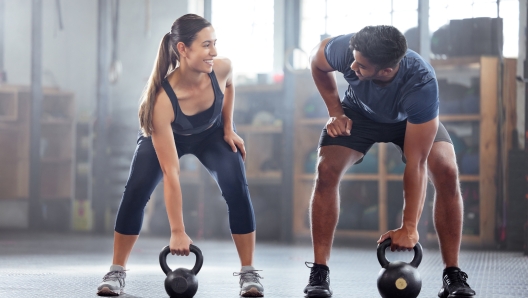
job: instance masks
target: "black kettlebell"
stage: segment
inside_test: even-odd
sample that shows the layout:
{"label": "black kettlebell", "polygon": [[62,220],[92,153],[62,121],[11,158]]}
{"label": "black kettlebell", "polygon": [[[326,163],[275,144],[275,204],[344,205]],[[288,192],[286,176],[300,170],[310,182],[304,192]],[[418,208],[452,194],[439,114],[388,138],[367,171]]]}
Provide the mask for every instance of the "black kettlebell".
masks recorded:
{"label": "black kettlebell", "polygon": [[198,287],[198,280],[196,276],[200,270],[203,264],[203,256],[201,251],[197,246],[190,244],[190,251],[196,255],[196,261],[194,266],[191,270],[183,268],[179,268],[173,271],[167,266],[167,256],[170,252],[169,246],[165,246],[160,253],[159,258],[160,265],[163,271],[167,276],[164,283],[166,292],[170,297],[177,298],[191,298],[196,294]]}
{"label": "black kettlebell", "polygon": [[417,269],[422,260],[423,252],[420,243],[417,243],[414,248],[415,255],[410,264],[400,261],[390,262],[386,259],[385,252],[387,248],[391,246],[391,239],[389,238],[378,245],[377,252],[378,261],[382,267],[378,275],[377,284],[379,292],[383,298],[394,298],[398,297],[405,298],[414,298],[418,296],[422,286],[422,282],[420,274]]}

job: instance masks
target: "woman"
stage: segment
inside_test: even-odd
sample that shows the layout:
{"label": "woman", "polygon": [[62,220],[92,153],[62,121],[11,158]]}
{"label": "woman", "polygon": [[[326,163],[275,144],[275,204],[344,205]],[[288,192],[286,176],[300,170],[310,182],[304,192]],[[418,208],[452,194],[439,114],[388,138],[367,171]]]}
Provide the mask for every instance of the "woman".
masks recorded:
{"label": "woman", "polygon": [[171,230],[170,249],[172,254],[188,256],[192,241],[185,231],[182,212],[182,196],[179,178],[179,158],[186,154],[193,154],[198,158],[217,182],[228,205],[230,229],[241,261],[240,282],[240,295],[246,297],[262,297],[264,292],[257,272],[252,266],[255,243],[255,220],[246,180],[244,167],[245,151],[243,140],[235,133],[233,121],[234,90],[230,60],[217,57],[215,32],[211,24],[202,17],[192,14],[187,14],[177,19],[173,24],[170,32],[165,35],[160,45],[154,68],[142,96],[139,114],[141,130],[132,162],[129,176],[117,215],[115,227],[113,264],[98,288],[98,295],[116,295],[123,294],[126,262],[140,232],[145,205],[158,182],[163,178],[164,186],[164,198]]}

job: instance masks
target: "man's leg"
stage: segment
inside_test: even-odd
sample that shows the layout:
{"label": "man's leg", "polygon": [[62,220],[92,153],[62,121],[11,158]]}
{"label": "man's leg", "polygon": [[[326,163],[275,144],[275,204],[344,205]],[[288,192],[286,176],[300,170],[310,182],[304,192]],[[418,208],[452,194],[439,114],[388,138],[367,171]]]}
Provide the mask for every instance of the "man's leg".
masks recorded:
{"label": "man's leg", "polygon": [[446,267],[458,267],[458,258],[462,234],[463,214],[463,203],[460,191],[458,176],[458,170],[453,145],[447,142],[435,142],[428,157],[428,164],[429,174],[435,188],[436,192],[434,204],[434,220],[435,226],[438,236],[442,257]]}
{"label": "man's leg", "polygon": [[311,229],[314,252],[314,263],[309,266],[311,270],[308,284],[304,290],[306,297],[332,297],[332,292],[330,285],[329,269],[327,265],[329,259],[333,241],[335,229],[337,224],[339,212],[339,184],[342,176],[349,167],[361,158],[364,154],[349,148],[337,145],[329,145],[320,147],[316,171],[315,183],[312,195],[310,207],[310,217]]}
{"label": "man's leg", "polygon": [[314,263],[322,265],[327,265],[329,259],[339,212],[339,184],[342,176],[349,167],[362,158],[363,154],[359,152],[346,147],[334,145],[320,147],[315,182],[310,207],[310,218],[312,238],[314,250]]}
{"label": "man's leg", "polygon": [[463,219],[463,203],[459,185],[458,172],[453,145],[447,142],[434,142],[428,160],[429,175],[435,187],[436,193],[434,207],[434,218],[435,226],[438,236],[442,257],[445,264],[445,268],[442,275],[443,285],[438,295],[439,297],[444,298],[474,297],[475,293],[466,282],[468,277],[466,273],[460,270],[458,266],[460,245],[461,243]]}

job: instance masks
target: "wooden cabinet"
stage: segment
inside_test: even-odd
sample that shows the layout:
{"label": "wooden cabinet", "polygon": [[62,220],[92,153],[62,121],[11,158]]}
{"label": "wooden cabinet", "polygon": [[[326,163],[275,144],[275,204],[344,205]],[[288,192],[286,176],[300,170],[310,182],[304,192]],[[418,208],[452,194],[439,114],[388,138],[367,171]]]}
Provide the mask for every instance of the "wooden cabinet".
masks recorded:
{"label": "wooden cabinet", "polygon": [[[55,212],[60,213],[66,211],[69,217],[74,188],[74,177],[73,173],[75,150],[74,138],[75,110],[74,93],[53,89],[44,88],[43,92],[41,124],[40,155],[40,196],[43,207],[44,217],[57,221]],[[0,200],[28,200],[29,194],[29,159],[30,137],[31,111],[31,97],[29,87],[2,85],[0,89],[0,142],[2,146],[0,153],[0,161],[2,165],[0,172]]]}
{"label": "wooden cabinet", "polygon": [[[469,58],[432,61],[439,81],[440,91],[440,120],[445,125],[454,141],[460,173],[461,188],[465,207],[463,244],[489,247],[495,243],[495,204],[497,195],[498,121],[498,86],[499,60],[495,57],[471,57]],[[341,208],[339,221],[336,232],[336,238],[377,240],[381,234],[400,226],[403,201],[403,187],[402,183],[404,166],[399,153],[393,144],[378,143],[368,152],[361,164],[352,167],[344,176],[340,186]],[[297,75],[298,87],[296,92],[294,178],[294,233],[297,238],[310,238],[308,210],[313,185],[318,139],[327,120],[326,109],[309,73]],[[436,239],[431,214],[433,187],[429,182],[427,203],[420,223],[428,225],[426,239],[431,240]],[[336,72],[340,97],[347,86],[340,74]],[[312,112],[322,109],[323,114]]]}

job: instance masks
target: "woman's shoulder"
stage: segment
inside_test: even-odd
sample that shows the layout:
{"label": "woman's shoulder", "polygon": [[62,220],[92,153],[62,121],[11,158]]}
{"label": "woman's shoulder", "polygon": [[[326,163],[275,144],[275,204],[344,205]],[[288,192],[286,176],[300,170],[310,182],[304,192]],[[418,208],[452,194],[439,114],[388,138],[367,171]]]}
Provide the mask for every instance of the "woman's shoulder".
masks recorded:
{"label": "woman's shoulder", "polygon": [[155,100],[153,109],[154,111],[154,118],[155,122],[166,122],[171,123],[174,119],[174,113],[172,103],[169,97],[164,88],[159,88],[156,95],[156,100]]}
{"label": "woman's shoulder", "polygon": [[161,109],[165,108],[170,105],[172,105],[170,101],[170,99],[166,91],[163,87],[161,87],[157,90],[155,103],[155,107],[160,107]]}
{"label": "woman's shoulder", "polygon": [[214,70],[217,77],[226,77],[231,73],[232,69],[231,61],[229,58],[225,57],[215,57],[214,59],[214,63],[213,70]]}

